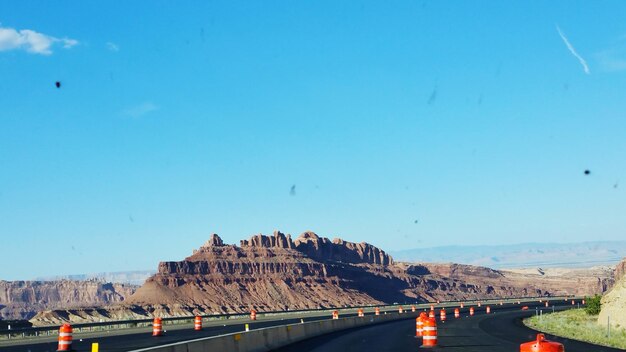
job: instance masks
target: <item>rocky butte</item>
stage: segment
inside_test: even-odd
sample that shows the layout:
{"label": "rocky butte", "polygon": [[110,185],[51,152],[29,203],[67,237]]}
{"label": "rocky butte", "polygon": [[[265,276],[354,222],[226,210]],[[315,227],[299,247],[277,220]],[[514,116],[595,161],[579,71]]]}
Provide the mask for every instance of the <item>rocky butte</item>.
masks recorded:
{"label": "rocky butte", "polygon": [[612,284],[612,270],[575,275],[570,274],[546,275],[542,272],[522,273],[456,264],[397,263],[384,251],[370,244],[321,237],[312,232],[305,232],[293,241],[291,236],[277,231],[270,235],[255,235],[237,245],[225,244],[216,233],[190,256],[180,261],[158,263],[158,272],[147,280],[140,288],[123,302],[103,309],[86,309],[67,311],[47,311],[38,315],[30,321],[39,325],[70,321],[80,322],[107,319],[144,318],[156,314],[166,316],[247,312],[252,309],[259,311],[272,311],[375,304],[511,297],[602,293]]}

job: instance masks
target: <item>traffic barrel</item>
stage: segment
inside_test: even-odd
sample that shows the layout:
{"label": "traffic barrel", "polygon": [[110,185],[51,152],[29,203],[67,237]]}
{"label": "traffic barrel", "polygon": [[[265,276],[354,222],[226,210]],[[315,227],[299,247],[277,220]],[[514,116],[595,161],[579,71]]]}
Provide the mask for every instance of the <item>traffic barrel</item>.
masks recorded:
{"label": "traffic barrel", "polygon": [[202,318],[200,316],[196,316],[194,320],[194,329],[195,331],[199,331],[202,330]]}
{"label": "traffic barrel", "polygon": [[460,308],[464,308],[464,304],[462,301],[460,304]]}
{"label": "traffic barrel", "polygon": [[563,345],[559,343],[546,340],[545,335],[540,333],[541,334],[537,334],[537,340],[520,344],[520,352],[564,352],[565,350]]}
{"label": "traffic barrel", "polygon": [[486,314],[490,314],[491,310],[490,306],[487,306],[486,309]]}
{"label": "traffic barrel", "polygon": [[257,313],[253,308],[250,313],[250,319],[252,320],[256,320],[257,318]]}
{"label": "traffic barrel", "polygon": [[332,313],[332,319],[336,319],[335,320],[339,318],[339,314],[337,310],[334,310]]}
{"label": "traffic barrel", "polygon": [[399,314],[402,314],[403,312],[403,307],[401,306],[399,306],[398,311]]}
{"label": "traffic barrel", "polygon": [[416,311],[416,308],[413,304],[411,307],[411,311],[414,312]]}
{"label": "traffic barrel", "polygon": [[474,307],[470,307],[469,312],[470,316],[473,316],[474,314]]}
{"label": "traffic barrel", "polygon": [[440,300],[435,301],[438,303],[436,304],[440,304]]}
{"label": "traffic barrel", "polygon": [[70,324],[64,324],[59,328],[58,343],[58,347],[57,351],[71,351],[72,347],[72,336],[73,330]]}
{"label": "traffic barrel", "polygon": [[455,308],[454,310],[454,314],[455,318],[459,318],[460,316],[460,312],[459,308]]}
{"label": "traffic barrel", "polygon": [[362,308],[359,308],[358,311],[358,317],[364,317],[364,312]]}
{"label": "traffic barrel", "polygon": [[421,347],[425,348],[436,347],[437,345],[437,324],[435,318],[429,318],[424,321],[422,343]]}
{"label": "traffic barrel", "polygon": [[433,319],[435,318],[435,314],[434,310],[430,310],[432,311],[429,311],[428,316],[429,318],[433,318]]}
{"label": "traffic barrel", "polygon": [[477,306],[480,307],[481,307],[481,302],[478,302]]}
{"label": "traffic barrel", "polygon": [[575,305],[575,301],[573,299],[571,302],[571,305]]}
{"label": "traffic barrel", "polygon": [[416,337],[422,337],[423,335],[423,329],[424,321],[429,318],[428,317],[425,312],[421,312],[419,316],[416,319]]}
{"label": "traffic barrel", "polygon": [[376,307],[375,310],[375,315],[378,316],[380,315],[380,308]]}
{"label": "traffic barrel", "polygon": [[152,336],[161,336],[162,334],[162,319],[158,317],[155,317],[153,321],[153,329]]}
{"label": "traffic barrel", "polygon": [[430,310],[433,311],[434,311],[435,307],[434,309],[434,305],[431,304],[430,306]]}
{"label": "traffic barrel", "polygon": [[581,303],[584,305],[585,305],[585,299],[583,299]]}
{"label": "traffic barrel", "polygon": [[446,312],[444,308],[443,307],[440,311],[440,319],[442,322],[446,320]]}

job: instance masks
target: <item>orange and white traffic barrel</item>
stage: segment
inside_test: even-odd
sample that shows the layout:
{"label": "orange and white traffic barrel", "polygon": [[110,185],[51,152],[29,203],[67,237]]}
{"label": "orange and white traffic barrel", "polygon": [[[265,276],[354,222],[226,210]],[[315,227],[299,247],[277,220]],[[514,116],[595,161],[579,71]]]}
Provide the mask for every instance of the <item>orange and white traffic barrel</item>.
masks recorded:
{"label": "orange and white traffic barrel", "polygon": [[575,301],[573,299],[571,302],[571,305],[575,305]]}
{"label": "orange and white traffic barrel", "polygon": [[490,306],[487,306],[486,309],[486,314],[490,314],[491,313],[491,309]]}
{"label": "orange and white traffic barrel", "polygon": [[194,320],[194,329],[195,331],[199,331],[202,330],[202,318],[200,316],[196,316]]}
{"label": "orange and white traffic barrel", "polygon": [[470,316],[473,316],[474,314],[474,307],[470,307],[469,312]]}
{"label": "orange and white traffic barrel", "polygon": [[337,310],[334,310],[332,313],[332,319],[336,319],[335,320],[339,318],[339,314]]}
{"label": "orange and white traffic barrel", "polygon": [[162,334],[162,319],[158,317],[155,317],[153,321],[153,327],[152,336],[161,336]]}
{"label": "orange and white traffic barrel", "polygon": [[399,314],[402,314],[403,312],[403,307],[401,306],[399,306],[398,311]]}
{"label": "orange and white traffic barrel", "polygon": [[257,313],[253,308],[250,312],[250,319],[252,320],[256,320],[257,318]]}
{"label": "orange and white traffic barrel", "polygon": [[359,308],[358,311],[358,317],[364,317],[364,312],[362,308]]}
{"label": "orange and white traffic barrel", "polygon": [[549,303],[547,300],[545,303],[545,307],[549,307]]}
{"label": "orange and white traffic barrel", "polygon": [[58,347],[57,351],[71,351],[72,347],[72,336],[73,330],[70,324],[64,324],[60,327],[59,331],[58,340]]}
{"label": "orange and white traffic barrel", "polygon": [[537,340],[520,344],[520,352],[564,352],[565,350],[563,345],[559,343],[546,340],[545,335],[540,333],[541,334],[537,334]]}
{"label": "orange and white traffic barrel", "polygon": [[443,307],[440,311],[440,319],[441,321],[445,321],[446,319],[446,312],[444,308]]}
{"label": "orange and white traffic barrel", "polygon": [[464,308],[464,304],[462,301],[460,304],[460,308]]}
{"label": "orange and white traffic barrel", "polygon": [[434,305],[431,304],[430,306],[430,310],[433,311],[434,311],[435,307],[434,309]]}
{"label": "orange and white traffic barrel", "polygon": [[420,347],[428,348],[437,346],[437,326],[435,318],[429,318],[424,321],[423,331],[422,346]]}
{"label": "orange and white traffic barrel", "polygon": [[411,307],[411,312],[416,312],[416,308],[413,304]]}
{"label": "orange and white traffic barrel", "polygon": [[435,316],[435,312],[436,311],[432,310],[430,312],[429,310],[428,316],[429,318],[433,318],[434,320]]}
{"label": "orange and white traffic barrel", "polygon": [[481,307],[481,302],[479,301],[477,305],[479,307]]}
{"label": "orange and white traffic barrel", "polygon": [[454,311],[454,316],[455,318],[459,318],[460,316],[460,312],[459,308],[455,308]]}
{"label": "orange and white traffic barrel", "polygon": [[584,305],[585,305],[585,299],[583,299],[581,303]]}
{"label": "orange and white traffic barrel", "polygon": [[375,315],[378,316],[380,315],[380,308],[376,307],[375,310]]}

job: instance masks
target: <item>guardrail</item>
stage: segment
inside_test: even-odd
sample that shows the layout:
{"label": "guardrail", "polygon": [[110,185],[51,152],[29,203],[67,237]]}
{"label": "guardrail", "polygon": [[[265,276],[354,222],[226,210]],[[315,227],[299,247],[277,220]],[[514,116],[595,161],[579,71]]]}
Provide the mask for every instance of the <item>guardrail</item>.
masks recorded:
{"label": "guardrail", "polygon": [[[241,332],[237,332],[213,336],[198,338],[150,347],[136,349],[129,352],[183,352],[227,351],[250,352],[262,352],[271,351],[281,347],[329,333],[405,319],[412,319],[420,313],[421,309],[413,313],[409,310],[400,315],[396,310],[393,314],[387,314],[376,316],[369,315],[363,317],[353,316],[336,319],[329,319],[311,322],[305,322],[281,325]],[[507,304],[516,304],[518,300],[523,304],[538,304],[538,298],[519,299],[507,300]],[[487,306],[491,305],[496,306],[505,300],[479,300]],[[459,302],[445,302],[437,306],[458,306]],[[477,301],[464,301],[466,307],[473,307]],[[552,298],[552,302],[559,302],[564,305],[562,298]],[[427,310],[430,304],[417,304],[421,307]],[[568,301],[573,298],[569,297],[564,300]]]}
{"label": "guardrail", "polygon": [[[489,302],[508,302],[520,300],[525,301],[542,299],[550,301],[568,299],[579,299],[583,297],[567,296],[553,296],[549,297],[541,296],[536,296],[532,297],[515,297],[482,299],[455,301],[443,301],[439,303],[431,302],[413,302],[396,303],[388,305],[374,305],[338,307],[332,307],[321,309],[306,309],[300,310],[278,311],[258,312],[257,317],[264,317],[312,313],[329,313],[334,310],[345,311],[378,307],[383,311],[397,310],[401,306],[409,306],[413,305],[426,306],[433,304],[437,306],[447,306],[461,303],[470,304],[473,302],[482,302],[486,304]],[[75,333],[105,331],[134,328],[151,327],[154,318],[147,318],[145,319],[124,320],[71,324]],[[58,334],[59,325],[48,326],[0,330],[0,339],[31,338],[45,336],[54,336]],[[203,319],[214,320],[222,320],[245,319],[249,318],[249,313],[233,313],[235,314],[200,315]],[[164,325],[187,324],[192,324],[195,316],[180,316],[178,317],[166,317],[162,319]]]}

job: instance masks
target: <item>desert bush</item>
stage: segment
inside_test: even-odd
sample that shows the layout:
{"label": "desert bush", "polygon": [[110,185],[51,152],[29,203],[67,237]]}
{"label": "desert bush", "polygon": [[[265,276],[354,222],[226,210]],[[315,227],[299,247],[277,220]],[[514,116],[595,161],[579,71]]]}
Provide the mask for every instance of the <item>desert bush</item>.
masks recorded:
{"label": "desert bush", "polygon": [[593,297],[587,297],[586,299],[586,303],[585,312],[589,315],[597,315],[600,313],[601,307],[601,300],[602,296],[597,294]]}

